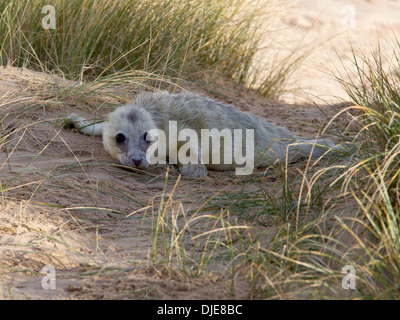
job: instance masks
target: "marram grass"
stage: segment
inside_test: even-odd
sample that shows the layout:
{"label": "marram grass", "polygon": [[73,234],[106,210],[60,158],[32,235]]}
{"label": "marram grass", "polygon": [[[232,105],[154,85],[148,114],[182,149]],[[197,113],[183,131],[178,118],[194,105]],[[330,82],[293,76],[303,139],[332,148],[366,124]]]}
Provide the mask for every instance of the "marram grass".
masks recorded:
{"label": "marram grass", "polygon": [[[51,5],[55,8],[55,29],[44,29],[41,24],[47,13],[42,13],[42,8],[49,3],[39,0],[13,1],[0,1],[0,64],[31,68],[61,73],[71,80],[77,77],[90,78],[122,72],[140,70],[170,77],[193,77],[198,72],[207,72],[224,76],[253,87],[256,80],[259,91],[270,96],[280,91],[289,71],[295,67],[295,63],[282,62],[289,66],[271,78],[267,69],[265,73],[256,71],[254,57],[260,49],[261,39],[265,48],[268,36],[264,28],[276,13],[278,7],[275,0],[266,0],[250,2],[243,0],[201,0],[90,0],[52,1]],[[278,70],[277,66],[270,66],[273,70]]]}

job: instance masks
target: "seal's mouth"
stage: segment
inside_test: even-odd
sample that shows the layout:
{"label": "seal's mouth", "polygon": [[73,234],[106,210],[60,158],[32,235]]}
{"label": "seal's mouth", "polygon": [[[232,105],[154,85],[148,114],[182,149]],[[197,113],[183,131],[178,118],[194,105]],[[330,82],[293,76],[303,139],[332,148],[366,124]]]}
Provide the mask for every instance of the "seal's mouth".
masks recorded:
{"label": "seal's mouth", "polygon": [[143,164],[136,166],[137,165],[133,165],[132,167],[138,169],[143,169],[143,170],[148,168],[150,166],[148,165],[142,165]]}

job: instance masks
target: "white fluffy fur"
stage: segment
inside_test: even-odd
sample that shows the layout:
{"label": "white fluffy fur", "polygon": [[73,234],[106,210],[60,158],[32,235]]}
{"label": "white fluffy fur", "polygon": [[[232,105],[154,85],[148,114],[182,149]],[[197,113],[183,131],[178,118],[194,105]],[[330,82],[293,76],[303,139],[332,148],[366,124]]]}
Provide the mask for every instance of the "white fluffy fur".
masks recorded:
{"label": "white fluffy fur", "polygon": [[[137,95],[134,101],[118,108],[109,115],[104,123],[92,124],[86,120],[74,114],[67,117],[81,133],[95,135],[103,135],[103,143],[105,148],[112,156],[123,164],[131,165],[131,157],[143,157],[144,141],[140,141],[142,133],[152,129],[161,129],[166,133],[168,142],[168,125],[170,120],[178,122],[178,132],[185,128],[193,129],[201,136],[200,129],[254,129],[255,167],[266,167],[274,164],[278,161],[287,161],[292,162],[311,155],[314,159],[321,156],[332,148],[337,148],[332,142],[326,139],[310,140],[296,136],[284,128],[264,120],[259,117],[243,112],[233,107],[200,95],[191,93],[183,93],[173,94],[163,91],[152,93],[144,92]],[[190,176],[201,176],[207,174],[207,169],[216,170],[233,170],[238,164],[215,164],[181,165],[178,160],[177,165],[183,174]],[[124,133],[129,139],[129,145],[123,148],[115,142],[115,135],[120,132]],[[200,150],[205,154],[215,152],[215,150]],[[144,168],[149,164],[144,161],[139,167]],[[178,152],[178,150],[169,150],[167,145],[167,152]],[[180,148],[182,144],[178,143],[176,147]]]}

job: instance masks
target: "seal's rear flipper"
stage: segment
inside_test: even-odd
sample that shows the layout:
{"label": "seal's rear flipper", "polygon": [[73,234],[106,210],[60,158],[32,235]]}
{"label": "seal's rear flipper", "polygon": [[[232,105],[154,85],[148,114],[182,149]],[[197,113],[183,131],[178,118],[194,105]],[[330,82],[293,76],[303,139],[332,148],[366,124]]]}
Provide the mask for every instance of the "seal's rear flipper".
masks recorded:
{"label": "seal's rear flipper", "polygon": [[309,140],[302,140],[298,142],[301,147],[301,151],[304,156],[308,157],[311,153],[312,151],[312,158],[318,158],[335,150],[339,151],[343,149],[330,140],[328,139],[311,139]]}

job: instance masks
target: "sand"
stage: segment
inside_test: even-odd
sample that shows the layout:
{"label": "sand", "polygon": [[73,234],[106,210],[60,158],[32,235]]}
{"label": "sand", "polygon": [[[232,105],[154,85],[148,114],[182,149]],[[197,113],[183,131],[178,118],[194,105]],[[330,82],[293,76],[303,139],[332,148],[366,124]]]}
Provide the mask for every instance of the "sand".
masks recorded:
{"label": "sand", "polygon": [[342,0],[303,0],[288,2],[288,7],[277,20],[275,27],[277,31],[276,50],[282,55],[286,52],[306,52],[305,48],[310,48],[311,52],[309,56],[299,69],[292,75],[289,81],[295,92],[284,95],[283,100],[292,103],[298,103],[314,101],[321,103],[329,103],[348,99],[346,93],[334,78],[333,74],[341,75],[348,80],[347,73],[355,74],[356,69],[352,61],[352,47],[357,51],[361,51],[368,55],[371,49],[376,49],[379,40],[384,56],[389,55],[388,60],[393,49],[394,39],[393,32],[400,30],[400,0],[354,0],[350,1]]}

